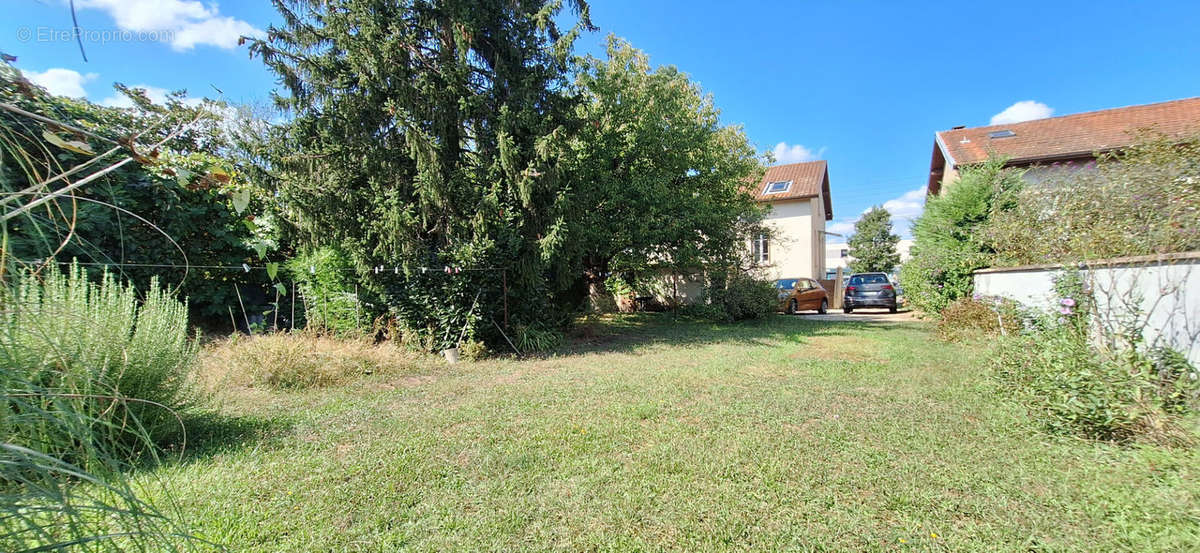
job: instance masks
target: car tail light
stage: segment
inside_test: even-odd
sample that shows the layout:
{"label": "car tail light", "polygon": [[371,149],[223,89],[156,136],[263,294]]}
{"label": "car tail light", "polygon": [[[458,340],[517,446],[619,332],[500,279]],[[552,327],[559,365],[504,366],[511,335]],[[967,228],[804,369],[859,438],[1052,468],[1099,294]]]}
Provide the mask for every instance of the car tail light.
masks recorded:
{"label": "car tail light", "polygon": [[855,292],[857,287],[853,286],[848,286],[846,289],[846,293],[851,294]]}
{"label": "car tail light", "polygon": [[893,286],[889,285],[883,285],[881,289],[884,290],[893,290]]}

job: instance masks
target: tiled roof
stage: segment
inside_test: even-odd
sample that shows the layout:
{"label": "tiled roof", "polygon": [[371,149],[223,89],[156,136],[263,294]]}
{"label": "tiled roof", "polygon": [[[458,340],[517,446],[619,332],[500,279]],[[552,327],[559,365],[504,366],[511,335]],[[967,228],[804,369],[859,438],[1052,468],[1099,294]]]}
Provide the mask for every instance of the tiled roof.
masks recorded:
{"label": "tiled roof", "polygon": [[[1174,137],[1200,132],[1200,97],[1089,112],[1017,123],[948,130],[937,133],[937,139],[953,165],[958,166],[985,161],[993,153],[1010,157],[1010,164],[1028,164],[1044,161],[1088,156],[1094,152],[1111,150],[1129,146],[1134,138],[1134,131],[1148,129]],[[1012,131],[1012,136],[992,138],[988,134],[997,131]]]}
{"label": "tiled roof", "polygon": [[[821,160],[769,167],[757,187],[752,191],[756,200],[760,202],[771,202],[783,200],[791,200],[804,199],[823,196],[825,205],[826,220],[832,219],[831,199],[830,195],[828,174],[826,161]],[[791,184],[786,192],[769,194],[765,193],[768,182],[791,181]]]}

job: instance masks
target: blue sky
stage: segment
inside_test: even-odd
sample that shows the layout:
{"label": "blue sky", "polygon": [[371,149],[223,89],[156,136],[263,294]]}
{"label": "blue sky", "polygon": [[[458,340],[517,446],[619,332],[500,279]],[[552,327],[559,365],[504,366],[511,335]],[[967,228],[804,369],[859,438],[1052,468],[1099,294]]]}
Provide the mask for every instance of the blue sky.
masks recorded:
{"label": "blue sky", "polygon": [[[830,231],[845,231],[863,209],[882,203],[896,212],[899,231],[920,211],[934,132],[958,125],[985,125],[1002,112],[1014,120],[1200,96],[1200,2],[1053,2],[933,2],[837,1],[732,3],[698,0],[685,2],[595,1],[590,8],[600,31],[583,37],[577,46],[584,53],[602,54],[606,33],[620,35],[648,53],[654,63],[677,65],[713,94],[726,122],[741,124],[759,149],[776,151],[784,161],[829,160],[835,220]],[[264,102],[275,85],[273,78],[235,42],[238,35],[259,32],[278,19],[266,0],[212,2],[187,0],[76,0],[81,26],[91,33],[85,64],[74,42],[60,36],[71,27],[65,0],[1,0],[5,9],[0,25],[0,50],[18,57],[17,67],[61,92],[113,103],[112,82],[151,87],[152,92],[178,89],[235,102]]]}

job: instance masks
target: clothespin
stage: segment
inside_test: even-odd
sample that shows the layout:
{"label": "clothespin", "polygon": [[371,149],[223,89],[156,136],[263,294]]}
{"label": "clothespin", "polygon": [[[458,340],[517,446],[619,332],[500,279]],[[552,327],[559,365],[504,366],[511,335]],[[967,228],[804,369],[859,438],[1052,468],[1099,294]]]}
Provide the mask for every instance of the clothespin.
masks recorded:
{"label": "clothespin", "polygon": [[397,265],[395,268],[394,266],[394,274],[399,274],[399,270]]}
{"label": "clothespin", "polygon": [[310,265],[310,274],[315,274],[315,265]]}
{"label": "clothespin", "polygon": [[444,272],[447,274],[451,274],[451,269],[448,265],[444,267]]}
{"label": "clothespin", "polygon": [[250,272],[251,269],[249,265],[243,262],[242,267],[246,273]]}

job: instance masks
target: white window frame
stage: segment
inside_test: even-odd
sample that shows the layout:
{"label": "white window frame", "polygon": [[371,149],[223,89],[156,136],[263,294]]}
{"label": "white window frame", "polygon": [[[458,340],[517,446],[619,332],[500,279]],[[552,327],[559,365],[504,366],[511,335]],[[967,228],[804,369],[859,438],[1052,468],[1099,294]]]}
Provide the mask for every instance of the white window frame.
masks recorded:
{"label": "white window frame", "polygon": [[[763,194],[765,195],[772,194],[779,194],[786,193],[789,191],[793,181],[790,180],[786,181],[773,181],[766,184]],[[772,190],[772,187],[778,184],[784,184],[781,190]]]}
{"label": "white window frame", "polygon": [[770,261],[770,250],[769,237],[764,233],[762,233],[752,238],[752,255],[756,263],[766,263]]}

